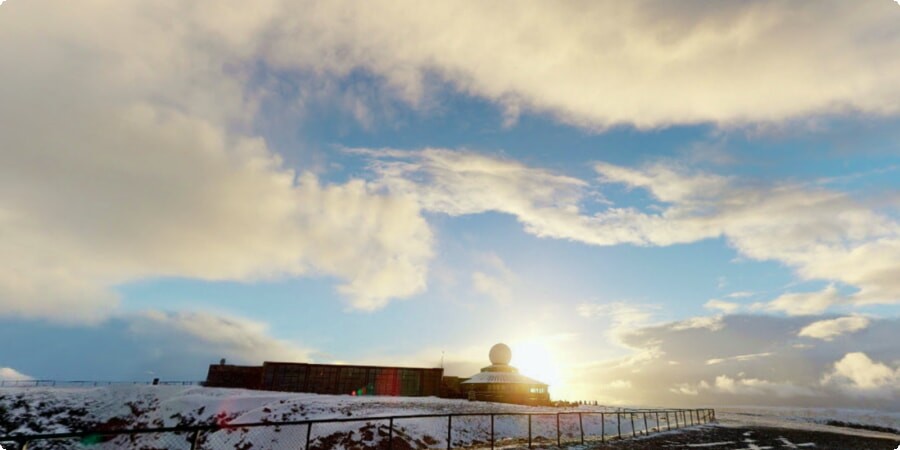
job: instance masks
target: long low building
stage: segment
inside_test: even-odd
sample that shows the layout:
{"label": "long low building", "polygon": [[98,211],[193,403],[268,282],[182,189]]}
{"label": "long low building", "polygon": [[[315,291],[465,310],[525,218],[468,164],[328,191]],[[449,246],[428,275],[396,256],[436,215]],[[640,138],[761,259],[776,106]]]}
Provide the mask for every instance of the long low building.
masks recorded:
{"label": "long low building", "polygon": [[548,385],[518,373],[517,369],[509,365],[512,355],[509,347],[501,343],[492,347],[489,353],[491,364],[469,378],[443,375],[443,368],[421,368],[357,365],[320,364],[287,362],[265,362],[260,366],[243,366],[226,364],[224,359],[218,364],[210,365],[205,385],[211,387],[240,388],[275,391],[343,395],[420,396],[434,396],[446,398],[466,398],[470,400],[537,405],[550,405]]}
{"label": "long low building", "polygon": [[225,387],[326,394],[407,396],[441,396],[443,372],[442,368],[421,368],[299,363],[289,362],[264,362],[262,366],[239,366],[222,363],[210,365],[205,385],[212,387]]}

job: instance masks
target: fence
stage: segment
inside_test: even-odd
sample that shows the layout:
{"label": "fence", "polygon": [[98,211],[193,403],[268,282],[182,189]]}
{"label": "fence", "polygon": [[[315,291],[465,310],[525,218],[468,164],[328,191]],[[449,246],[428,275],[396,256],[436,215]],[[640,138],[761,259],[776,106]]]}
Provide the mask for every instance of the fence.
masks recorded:
{"label": "fence", "polygon": [[66,380],[37,380],[30,379],[26,380],[0,380],[0,388],[7,387],[80,387],[103,386],[130,385],[201,385],[203,381],[90,381],[76,380],[72,381]]}
{"label": "fence", "polygon": [[14,444],[15,450],[61,449],[120,449],[124,448],[188,450],[239,448],[325,450],[339,448],[369,448],[383,450],[442,449],[508,446],[558,446],[616,440],[702,424],[715,420],[715,411],[711,409],[671,409],[662,410],[467,413],[407,415],[324,419],[284,422],[266,422],[235,424],[223,423],[213,425],[124,430],[98,430],[86,432],[37,435],[17,435],[0,437],[0,445]]}

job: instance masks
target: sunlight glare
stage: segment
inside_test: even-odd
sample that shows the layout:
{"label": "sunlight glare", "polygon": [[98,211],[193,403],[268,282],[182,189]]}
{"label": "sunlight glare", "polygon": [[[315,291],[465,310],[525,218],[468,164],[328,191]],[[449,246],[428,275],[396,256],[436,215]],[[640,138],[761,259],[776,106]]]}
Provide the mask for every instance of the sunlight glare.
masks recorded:
{"label": "sunlight glare", "polygon": [[519,369],[521,374],[548,384],[551,394],[564,390],[562,373],[559,365],[560,361],[556,353],[545,339],[536,338],[518,342],[512,345],[512,358],[511,365]]}

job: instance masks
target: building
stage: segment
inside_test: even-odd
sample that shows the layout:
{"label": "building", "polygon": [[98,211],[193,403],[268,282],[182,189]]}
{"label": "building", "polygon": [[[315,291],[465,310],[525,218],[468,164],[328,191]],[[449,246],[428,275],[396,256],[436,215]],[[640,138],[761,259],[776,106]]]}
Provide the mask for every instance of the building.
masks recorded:
{"label": "building", "polygon": [[488,354],[492,365],[481,368],[481,372],[460,383],[460,387],[464,395],[470,400],[474,400],[531,405],[546,405],[550,403],[548,385],[518,373],[518,369],[509,365],[511,358],[511,350],[504,344],[500,343],[493,346]]}
{"label": "building", "polygon": [[443,368],[421,368],[378,366],[321,364],[286,362],[265,362],[260,366],[242,366],[226,364],[224,359],[218,364],[210,365],[204,386],[340,395],[431,396],[446,398],[466,398],[474,400],[532,405],[546,405],[550,403],[548,385],[520,374],[516,368],[509,365],[512,351],[505,344],[497,344],[491,348],[489,354],[491,365],[483,368],[481,372],[469,378],[443,376]]}
{"label": "building", "polygon": [[442,388],[443,368],[420,368],[300,363],[284,362],[264,362],[262,366],[244,366],[226,365],[223,360],[219,365],[210,365],[205,385],[212,387],[226,387],[295,392],[305,392],[323,394],[410,396],[440,396]]}

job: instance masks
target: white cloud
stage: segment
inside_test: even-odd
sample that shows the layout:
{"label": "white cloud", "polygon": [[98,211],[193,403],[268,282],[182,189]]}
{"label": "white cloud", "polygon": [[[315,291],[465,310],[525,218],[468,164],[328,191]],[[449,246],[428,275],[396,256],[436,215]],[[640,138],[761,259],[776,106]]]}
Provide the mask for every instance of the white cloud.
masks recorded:
{"label": "white cloud", "polygon": [[593,231],[590,220],[581,215],[579,204],[587,193],[587,183],[575,178],[556,174],[548,170],[529,167],[516,161],[482,155],[472,152],[441,149],[426,149],[416,152],[407,152],[395,150],[378,150],[356,149],[351,151],[372,157],[372,168],[378,177],[376,183],[394,194],[416,199],[423,209],[453,215],[464,215],[495,211],[515,215],[527,231],[535,236],[610,244],[615,242],[611,238]]}
{"label": "white cloud", "polygon": [[896,114],[900,91],[895,85],[898,69],[887,56],[900,52],[900,40],[891,31],[899,12],[887,2],[875,0],[859,2],[824,1],[795,5],[774,1],[675,4],[649,0],[633,3],[606,1],[577,4],[516,2],[514,6],[473,2],[422,6],[410,1],[302,3],[281,11],[265,34],[269,61],[276,66],[341,76],[362,68],[383,79],[386,89],[414,104],[427,103],[428,79],[442,79],[464,93],[483,97],[501,105],[507,127],[522,110],[550,113],[566,121],[594,128],[626,123],[647,127],[699,122],[736,123],[779,121],[802,116],[855,111],[876,115]]}
{"label": "white cloud", "polygon": [[31,380],[31,377],[20,372],[12,368],[8,367],[0,367],[0,380],[12,381],[19,380]]}
{"label": "white cloud", "polygon": [[[114,310],[118,299],[111,287],[139,279],[170,277],[251,281],[298,275],[332,275],[353,308],[375,309],[394,299],[424,291],[432,234],[413,201],[382,195],[361,180],[329,185],[308,172],[291,170],[251,129],[262,95],[251,86],[242,64],[256,52],[252,39],[275,15],[275,4],[241,8],[243,4],[158,2],[144,3],[93,2],[75,6],[36,2],[6,4],[0,22],[0,71],[5,75],[0,90],[0,239],[0,308],[5,314],[96,322]],[[101,31],[96,23],[110,24]]]}
{"label": "white cloud", "polygon": [[804,315],[817,315],[822,313],[832,306],[840,302],[843,298],[839,293],[835,286],[831,285],[818,292],[792,293],[784,294],[765,305],[765,309],[772,311],[781,311],[793,316]]}
{"label": "white cloud", "polygon": [[762,352],[764,353],[759,353],[740,355],[733,356],[729,357],[708,359],[706,362],[706,365],[713,365],[731,361],[743,362],[744,361],[751,361],[756,359],[774,355],[772,352]]}
{"label": "white cloud", "polygon": [[836,384],[861,395],[881,395],[892,390],[896,395],[900,390],[900,368],[894,369],[882,363],[874,361],[866,354],[862,352],[853,352],[847,354],[840,360],[834,363],[833,370],[825,374],[822,379],[822,384]]}
{"label": "white cloud", "polygon": [[206,312],[176,312],[146,311],[129,319],[129,330],[135,335],[161,337],[169,335],[183,336],[180,342],[206,354],[217,354],[242,362],[258,364],[264,361],[310,361],[314,351],[290,342],[272,337],[268,332],[268,326],[263,323],[237,317]]}
{"label": "white cloud", "polygon": [[605,385],[609,389],[628,389],[632,387],[631,382],[627,380],[623,380],[619,379],[620,380],[615,380]]}
{"label": "white cloud", "polygon": [[[818,342],[816,346],[797,346],[797,330],[816,320],[804,317],[786,317],[758,315],[728,315],[722,317],[723,327],[715,329],[705,328],[675,329],[674,323],[634,327],[630,332],[619,335],[622,344],[633,350],[631,354],[582,368],[579,376],[602,387],[617,380],[628,380],[632,386],[614,393],[598,388],[587,394],[634,404],[704,405],[751,404],[793,406],[894,408],[900,403],[900,391],[892,390],[888,381],[900,374],[897,368],[858,357],[843,358],[848,362],[834,364],[849,353],[864,352],[884,361],[900,361],[900,354],[895,344],[897,320],[872,318],[866,333],[858,333],[839,340]],[[871,387],[868,391],[857,388],[857,384]],[[872,395],[876,390],[882,395]]]}
{"label": "white cloud", "polygon": [[[900,257],[900,224],[887,215],[858,203],[849,194],[813,186],[790,184],[760,184],[753,181],[692,171],[675,163],[657,163],[637,169],[598,162],[595,167],[602,183],[619,183],[646,190],[660,203],[642,211],[632,208],[609,207],[594,214],[585,213],[583,206],[592,196],[592,186],[583,181],[512,161],[461,151],[427,149],[418,152],[354,149],[370,158],[377,185],[397,195],[415,198],[424,210],[456,215],[495,211],[514,215],[529,233],[542,237],[572,240],[594,245],[634,244],[663,246],[723,236],[744,258],[779,261],[794,269],[802,279],[835,281],[856,287],[858,291],[844,298],[834,284],[817,293],[788,293],[766,305],[766,309],[796,314],[819,314],[835,304],[895,303],[900,296],[900,283],[893,262]],[[717,300],[707,304],[728,311],[737,310],[736,304]],[[739,292],[728,298],[742,298],[749,293]]]}
{"label": "white cloud", "polygon": [[835,337],[854,332],[864,329],[869,326],[870,322],[868,318],[860,316],[852,316],[814,322],[800,330],[797,336],[814,338],[829,341]]}
{"label": "white cloud", "polygon": [[740,305],[736,303],[723,301],[716,299],[711,299],[704,304],[704,307],[711,309],[718,310],[724,313],[731,313],[735,311],[740,308]]}
{"label": "white cloud", "polygon": [[696,317],[681,321],[676,322],[671,325],[671,330],[680,331],[694,329],[706,329],[714,331],[719,330],[724,327],[723,316],[703,316],[699,317]]}
{"label": "white cloud", "polygon": [[859,304],[896,302],[900,295],[900,279],[892,262],[900,258],[900,224],[891,218],[859,203],[845,193],[801,185],[754,185],[742,180],[701,173],[693,173],[677,165],[659,163],[639,169],[624,168],[603,163],[596,166],[602,180],[648,190],[662,204],[660,213],[645,213],[632,210],[608,210],[602,216],[615,216],[619,220],[603,223],[620,233],[631,234],[621,242],[636,242],[651,245],[667,245],[680,242],[690,242],[721,235],[744,256],[759,260],[777,260],[793,268],[804,279],[833,280],[857,287],[859,291],[844,300],[833,285],[816,294],[787,294],[767,305],[771,309],[796,314],[816,314],[841,301]]}
{"label": "white cloud", "polygon": [[515,275],[496,254],[485,254],[480,259],[485,270],[473,272],[471,277],[472,285],[475,291],[501,304],[510,304],[513,300],[513,287],[518,283]]}
{"label": "white cloud", "polygon": [[773,382],[765,379],[747,378],[739,378],[735,379],[725,375],[721,375],[716,377],[712,388],[724,393],[742,395],[774,395],[780,397],[814,396],[819,395],[813,390],[807,387],[797,386],[790,382]]}
{"label": "white cloud", "polygon": [[635,304],[623,302],[614,302],[610,303],[582,303],[577,306],[576,311],[581,317],[588,318],[604,318],[609,320],[612,324],[612,330],[625,331],[641,325],[645,325],[653,318],[654,312],[659,308],[652,305]]}

